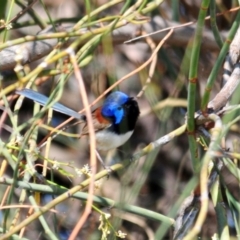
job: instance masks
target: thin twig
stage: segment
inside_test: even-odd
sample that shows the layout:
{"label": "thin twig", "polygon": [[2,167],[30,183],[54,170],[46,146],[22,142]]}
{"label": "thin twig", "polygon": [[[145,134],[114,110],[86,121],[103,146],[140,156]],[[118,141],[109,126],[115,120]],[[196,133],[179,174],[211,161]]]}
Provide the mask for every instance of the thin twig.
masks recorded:
{"label": "thin twig", "polygon": [[96,145],[96,141],[94,128],[93,121],[86,91],[83,79],[79,68],[77,62],[74,52],[75,51],[71,48],[66,49],[69,53],[70,58],[71,62],[73,65],[74,71],[76,78],[78,81],[80,94],[82,98],[83,105],[85,109],[86,116],[89,135],[90,141],[90,159],[91,171],[92,175],[90,181],[88,193],[89,193],[87,203],[84,211],[81,217],[72,232],[69,238],[69,240],[74,240],[87,218],[91,211],[93,200],[94,182],[96,171],[96,157],[95,153]]}

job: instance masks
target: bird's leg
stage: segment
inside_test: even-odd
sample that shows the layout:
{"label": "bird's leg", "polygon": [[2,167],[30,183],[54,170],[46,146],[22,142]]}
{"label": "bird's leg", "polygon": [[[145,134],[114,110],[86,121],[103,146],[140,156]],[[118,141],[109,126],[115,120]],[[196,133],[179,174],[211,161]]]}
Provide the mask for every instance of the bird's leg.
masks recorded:
{"label": "bird's leg", "polygon": [[97,150],[96,148],[95,151],[97,158],[100,162],[103,168],[109,172],[109,175],[112,171],[112,169],[108,166],[106,166],[98,151]]}

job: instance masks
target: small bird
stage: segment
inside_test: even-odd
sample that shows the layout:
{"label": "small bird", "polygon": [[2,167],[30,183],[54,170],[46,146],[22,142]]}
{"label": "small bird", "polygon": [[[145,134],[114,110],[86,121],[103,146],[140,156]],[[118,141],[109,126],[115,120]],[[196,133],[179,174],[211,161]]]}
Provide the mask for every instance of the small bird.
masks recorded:
{"label": "small bird", "polygon": [[[133,98],[120,91],[115,91],[108,95],[103,104],[103,105],[95,109],[92,113],[93,123],[96,134],[96,142],[97,150],[104,151],[108,151],[116,148],[122,145],[130,138],[133,133],[136,123],[140,113],[139,108],[137,101]],[[37,102],[42,105],[46,105],[48,101],[47,97],[41,94],[30,89],[24,89],[16,92],[17,94],[22,95],[32,100]],[[67,107],[59,103],[57,103],[52,106],[53,110],[57,111],[72,117],[86,121],[86,117]],[[83,127],[81,135],[88,135],[89,133],[88,128],[86,123],[84,127]],[[99,159],[104,167],[105,167],[103,160]],[[101,156],[97,153],[98,159]]]}

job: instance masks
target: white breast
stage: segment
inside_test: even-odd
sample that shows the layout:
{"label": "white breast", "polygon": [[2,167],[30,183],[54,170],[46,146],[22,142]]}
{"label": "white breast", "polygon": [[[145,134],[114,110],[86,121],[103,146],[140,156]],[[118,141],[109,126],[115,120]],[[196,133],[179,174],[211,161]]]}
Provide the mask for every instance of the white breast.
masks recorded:
{"label": "white breast", "polygon": [[133,131],[128,132],[124,134],[117,135],[111,132],[104,130],[100,130],[102,131],[96,132],[96,142],[97,148],[98,150],[107,151],[118,147],[122,145],[129,139],[133,132]]}

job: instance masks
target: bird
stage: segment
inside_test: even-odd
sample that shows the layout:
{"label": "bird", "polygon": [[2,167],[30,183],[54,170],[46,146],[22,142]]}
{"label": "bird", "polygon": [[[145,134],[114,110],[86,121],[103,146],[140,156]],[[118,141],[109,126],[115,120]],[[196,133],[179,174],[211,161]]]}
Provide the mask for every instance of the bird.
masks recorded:
{"label": "bird", "polygon": [[[134,131],[140,112],[139,108],[138,103],[135,99],[120,91],[113,91],[107,96],[102,105],[98,107],[92,111],[93,126],[95,131],[96,145],[96,153],[98,158],[102,164],[105,169],[106,167],[97,150],[102,151],[108,151],[119,147],[125,143],[130,138]],[[88,127],[86,121],[86,116],[79,113],[59,103],[55,103],[52,107],[54,110],[75,118],[85,121],[85,125],[83,127],[80,136],[89,135]],[[23,89],[21,90],[17,90],[16,93],[37,102],[42,105],[46,105],[49,99],[45,96],[37,92],[30,89]]]}

